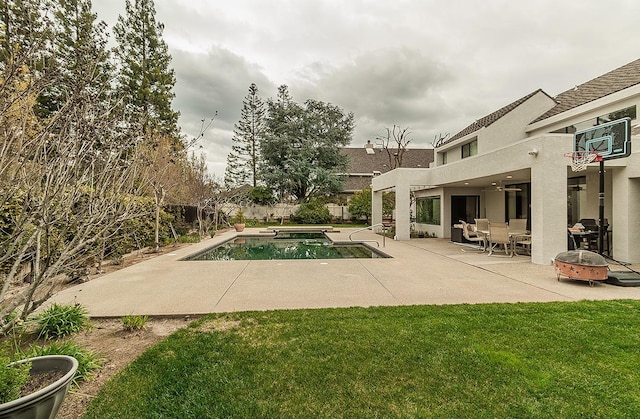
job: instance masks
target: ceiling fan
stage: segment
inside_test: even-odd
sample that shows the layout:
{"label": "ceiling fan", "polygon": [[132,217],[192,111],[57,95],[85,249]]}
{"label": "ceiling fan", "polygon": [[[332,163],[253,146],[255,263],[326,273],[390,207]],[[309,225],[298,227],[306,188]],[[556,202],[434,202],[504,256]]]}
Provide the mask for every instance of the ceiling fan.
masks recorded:
{"label": "ceiling fan", "polygon": [[506,187],[502,185],[502,181],[498,181],[500,182],[493,182],[490,189],[485,189],[482,191],[489,192],[516,192],[521,191],[521,188],[513,187]]}

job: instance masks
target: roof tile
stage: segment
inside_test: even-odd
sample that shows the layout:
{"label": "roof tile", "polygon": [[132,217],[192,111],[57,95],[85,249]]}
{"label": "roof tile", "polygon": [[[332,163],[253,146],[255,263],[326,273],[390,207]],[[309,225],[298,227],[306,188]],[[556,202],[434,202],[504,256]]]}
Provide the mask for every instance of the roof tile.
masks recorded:
{"label": "roof tile", "polygon": [[540,89],[535,91],[513,102],[494,112],[479,119],[456,134],[442,144],[443,145],[468,135],[492,124],[533,96],[539,92],[545,93]]}
{"label": "roof tile", "polygon": [[[349,157],[349,163],[347,173],[373,173],[373,171],[378,171],[384,173],[390,170],[389,163],[389,156],[380,148],[375,148],[375,154],[368,154],[364,147],[358,148],[341,148],[341,152]],[[402,167],[407,168],[428,168],[430,163],[434,160],[434,149],[419,149],[407,149],[403,155],[403,160]]]}
{"label": "roof tile", "polygon": [[640,59],[634,61],[575,87],[564,92],[555,97],[557,105],[535,120],[534,122],[540,121],[590,102],[596,100],[640,83]]}

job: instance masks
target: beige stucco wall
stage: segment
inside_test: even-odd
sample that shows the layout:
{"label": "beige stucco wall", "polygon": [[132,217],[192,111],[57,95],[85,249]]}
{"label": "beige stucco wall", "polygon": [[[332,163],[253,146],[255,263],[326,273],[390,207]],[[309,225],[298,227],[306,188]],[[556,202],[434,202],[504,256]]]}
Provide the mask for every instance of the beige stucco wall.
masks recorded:
{"label": "beige stucco wall", "polygon": [[462,160],[461,147],[474,139],[478,139],[478,155],[486,154],[498,149],[508,146],[529,136],[525,130],[528,124],[540,115],[553,107],[555,103],[551,98],[542,92],[538,92],[530,98],[487,127],[483,127],[473,133],[451,143],[437,149],[435,161],[437,166],[442,166],[442,153],[447,152],[447,165]]}
{"label": "beige stucco wall", "polygon": [[555,103],[551,98],[542,92],[539,92],[511,111],[506,115],[487,127],[483,132],[479,142],[478,149],[478,154],[488,153],[509,145],[516,141],[522,140],[528,137],[525,129],[530,122],[553,107]]}

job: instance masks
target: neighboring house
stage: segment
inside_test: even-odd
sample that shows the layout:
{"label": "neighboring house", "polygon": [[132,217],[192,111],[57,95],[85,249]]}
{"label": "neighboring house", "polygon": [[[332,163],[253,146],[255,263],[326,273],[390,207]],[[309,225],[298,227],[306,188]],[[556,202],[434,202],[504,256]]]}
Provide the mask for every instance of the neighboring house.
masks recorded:
{"label": "neighboring house", "polygon": [[[386,173],[391,170],[388,153],[380,147],[375,147],[369,140],[363,147],[355,148],[341,148],[341,153],[349,157],[349,161],[346,173],[347,179],[344,192],[350,195],[356,192],[371,188],[372,178],[381,174]],[[411,168],[428,168],[433,161],[434,157],[434,149],[406,149],[403,154],[402,167]]]}
{"label": "neighboring house", "polygon": [[528,218],[528,225],[532,232],[532,263],[548,265],[557,254],[567,249],[567,227],[582,218],[598,218],[599,198],[599,164],[593,163],[585,172],[572,172],[564,153],[573,150],[573,133],[624,116],[631,117],[633,150],[629,157],[605,161],[605,215],[612,229],[612,250],[614,259],[635,263],[640,262],[640,247],[635,233],[640,230],[640,146],[637,110],[640,105],[640,59],[626,65],[566,91],[553,98],[541,90],[537,90],[474,122],[437,148],[434,165],[428,169],[396,169],[373,179],[373,224],[381,221],[381,193],[393,189],[396,193],[396,233],[399,240],[408,240],[411,226],[410,192],[417,197],[415,229],[450,238],[452,225],[462,219],[473,222],[473,218],[488,218],[492,221],[507,221],[513,218]]}

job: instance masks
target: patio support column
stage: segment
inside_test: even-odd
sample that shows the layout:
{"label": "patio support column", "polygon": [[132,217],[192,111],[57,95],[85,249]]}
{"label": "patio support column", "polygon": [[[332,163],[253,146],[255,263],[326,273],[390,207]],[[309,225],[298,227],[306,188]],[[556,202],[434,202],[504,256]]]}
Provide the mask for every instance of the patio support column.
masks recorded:
{"label": "patio support column", "polygon": [[531,166],[531,182],[532,188],[531,195],[532,263],[536,264],[549,265],[558,253],[567,251],[567,170],[566,163],[562,158],[562,154],[556,152],[541,153]]}
{"label": "patio support column", "polygon": [[[372,191],[372,225],[382,223],[383,219],[382,203],[382,199],[383,191]],[[379,231],[377,228],[375,231]]]}
{"label": "patio support column", "polygon": [[410,240],[410,185],[402,176],[398,176],[396,186],[395,205],[396,203],[396,236],[397,240]]}
{"label": "patio support column", "polygon": [[623,262],[636,263],[640,262],[640,248],[637,244],[638,240],[638,233],[640,230],[640,213],[638,210],[638,204],[640,201],[640,179],[634,178],[629,178],[625,169],[621,170],[615,170],[613,175],[614,179],[613,186],[613,214],[611,222],[612,228],[612,246],[614,258]]}

